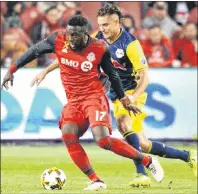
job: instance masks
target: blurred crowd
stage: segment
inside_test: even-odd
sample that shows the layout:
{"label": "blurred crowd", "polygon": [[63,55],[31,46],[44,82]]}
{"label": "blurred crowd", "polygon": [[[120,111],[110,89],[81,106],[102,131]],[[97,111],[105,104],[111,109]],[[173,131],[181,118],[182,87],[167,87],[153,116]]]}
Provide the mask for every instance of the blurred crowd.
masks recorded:
{"label": "blurred crowd", "polygon": [[[171,2],[139,2],[141,11],[141,25],[137,26],[136,24],[136,20],[132,13],[123,12],[122,27],[127,31],[137,37],[141,43],[143,49],[148,61],[150,67],[156,68],[171,67],[177,68],[180,67],[198,67],[197,57],[198,49],[197,35],[198,19],[197,15],[198,11],[198,5],[197,1],[193,2]],[[19,2],[0,2],[1,6],[1,24],[0,28],[1,32],[1,67],[9,67],[28,47],[45,38],[52,33],[56,31],[65,31],[65,27],[69,18],[73,15],[78,14],[82,15],[89,19],[89,15],[86,15],[86,11],[82,11],[81,6],[81,2]],[[43,67],[50,64],[55,58],[55,54],[47,54],[29,63],[26,67]],[[94,29],[90,21],[89,22],[89,29],[90,33],[97,31],[99,29]],[[114,3],[119,5],[119,1]]]}

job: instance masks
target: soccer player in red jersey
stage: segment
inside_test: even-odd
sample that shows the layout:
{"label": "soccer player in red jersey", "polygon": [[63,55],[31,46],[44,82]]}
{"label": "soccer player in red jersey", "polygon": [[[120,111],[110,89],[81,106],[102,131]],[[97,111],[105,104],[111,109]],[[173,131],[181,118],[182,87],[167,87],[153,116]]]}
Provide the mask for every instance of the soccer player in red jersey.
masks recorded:
{"label": "soccer player in red jersey", "polygon": [[[89,186],[84,189],[91,190],[105,189],[107,186],[94,171],[84,150],[79,142],[79,137],[82,136],[90,125],[94,138],[99,146],[104,149],[109,150],[117,154],[140,162],[149,169],[155,179],[159,182],[163,179],[164,174],[163,170],[158,162],[150,157],[144,155],[122,140],[111,137],[111,120],[109,114],[109,105],[105,94],[110,86],[110,82],[112,87],[116,93],[122,104],[128,111],[132,111],[135,115],[139,113],[139,109],[132,105],[127,95],[125,95],[120,79],[111,62],[111,59],[109,51],[104,41],[99,40],[92,38],[87,34],[88,30],[88,23],[86,19],[79,15],[77,16],[73,16],[68,23],[66,33],[57,32],[45,39],[34,45],[19,58],[9,69],[3,80],[2,86],[8,89],[8,82],[10,81],[13,86],[13,73],[40,55],[53,52],[56,54],[60,64],[60,74],[63,86],[67,95],[68,102],[63,108],[61,118],[59,122],[59,127],[62,132],[62,139],[66,146],[72,160],[80,169],[92,182]],[[101,73],[100,68],[102,68],[105,73]]]}

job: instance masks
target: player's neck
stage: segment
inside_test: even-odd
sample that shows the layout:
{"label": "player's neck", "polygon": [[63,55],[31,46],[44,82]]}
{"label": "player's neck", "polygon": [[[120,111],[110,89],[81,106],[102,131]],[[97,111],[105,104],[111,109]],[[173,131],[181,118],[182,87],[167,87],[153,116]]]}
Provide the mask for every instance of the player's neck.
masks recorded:
{"label": "player's neck", "polygon": [[115,32],[115,34],[111,37],[112,38],[107,41],[111,44],[117,40],[122,32],[122,31],[121,27],[120,29]]}

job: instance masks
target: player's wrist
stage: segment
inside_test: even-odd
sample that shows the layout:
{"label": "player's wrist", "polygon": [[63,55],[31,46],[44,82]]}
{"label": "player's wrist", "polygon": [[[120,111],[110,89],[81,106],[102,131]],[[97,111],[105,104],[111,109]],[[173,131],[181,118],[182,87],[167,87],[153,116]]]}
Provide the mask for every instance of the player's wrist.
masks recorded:
{"label": "player's wrist", "polygon": [[124,97],[120,99],[120,101],[123,105],[124,107],[130,104],[130,100],[128,96],[129,95],[125,95]]}
{"label": "player's wrist", "polygon": [[48,70],[46,69],[45,70],[44,68],[43,73],[45,76],[48,74]]}
{"label": "player's wrist", "polygon": [[129,98],[132,103],[134,103],[136,101],[137,97],[138,96],[132,95],[130,95]]}
{"label": "player's wrist", "polygon": [[9,68],[9,72],[13,74],[14,73],[16,72],[18,68],[17,67],[15,64],[11,65]]}
{"label": "player's wrist", "polygon": [[118,99],[121,101],[126,101],[124,100],[128,99],[128,96],[125,94],[122,98]]}

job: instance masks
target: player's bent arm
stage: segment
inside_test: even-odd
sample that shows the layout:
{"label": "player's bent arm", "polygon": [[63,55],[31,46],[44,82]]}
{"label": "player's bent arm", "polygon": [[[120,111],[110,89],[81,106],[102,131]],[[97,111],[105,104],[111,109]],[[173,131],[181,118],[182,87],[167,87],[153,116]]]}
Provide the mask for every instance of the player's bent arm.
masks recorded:
{"label": "player's bent arm", "polygon": [[56,59],[53,61],[54,62],[50,64],[47,68],[42,71],[44,71],[46,75],[52,71],[59,67],[59,63],[58,59]]}
{"label": "player's bent arm", "polygon": [[52,71],[59,67],[59,64],[58,59],[55,59],[50,65],[37,75],[35,76],[31,82],[30,86],[32,87],[35,83],[37,86],[43,81],[41,80],[44,80],[47,74]]}
{"label": "player's bent arm", "polygon": [[141,69],[138,71],[139,75],[139,79],[137,83],[137,87],[135,89],[133,93],[132,98],[134,97],[135,98],[131,100],[133,101],[134,99],[134,102],[136,98],[144,92],[149,83],[148,68],[145,68]]}
{"label": "player's bent arm", "polygon": [[46,39],[45,39],[30,47],[20,58],[15,61],[14,65],[12,65],[10,69],[9,69],[11,73],[13,73],[17,71],[20,68],[24,66],[28,63],[35,59],[36,58],[42,55],[47,53],[51,53],[54,52],[54,44],[57,33],[54,33]]}
{"label": "player's bent arm", "polygon": [[140,109],[132,105],[130,99],[129,101],[129,97],[126,95],[125,95],[124,91],[120,78],[113,65],[111,61],[111,58],[110,51],[107,49],[103,56],[102,60],[100,64],[100,65],[105,73],[109,76],[109,79],[111,83],[111,87],[112,87],[114,91],[117,95],[124,108],[128,110],[128,111],[132,111],[135,114],[137,114],[141,112]]}
{"label": "player's bent arm", "polygon": [[117,95],[119,99],[123,98],[125,95],[124,91],[120,78],[113,65],[111,61],[111,57],[109,49],[107,48],[105,52],[101,61],[100,65],[102,68],[105,74],[107,74],[111,83],[111,86]]}
{"label": "player's bent arm", "polygon": [[9,89],[8,84],[10,82],[12,87],[13,83],[13,81],[14,77],[13,74],[21,67],[32,61],[36,58],[46,53],[50,53],[54,52],[54,46],[55,40],[57,33],[54,33],[46,39],[41,41],[38,43],[29,48],[20,58],[16,60],[14,64],[9,68],[5,76],[4,76],[1,88],[2,90],[4,86],[7,90]]}
{"label": "player's bent arm", "polygon": [[148,71],[148,66],[147,61],[145,57],[141,46],[138,40],[134,40],[136,41],[131,42],[128,46],[126,50],[127,57],[128,57],[132,64],[135,71],[139,73],[139,80],[138,80],[136,89],[134,91],[133,95],[131,99],[133,101],[135,101],[138,96],[142,93],[143,93],[147,86],[149,82]]}

